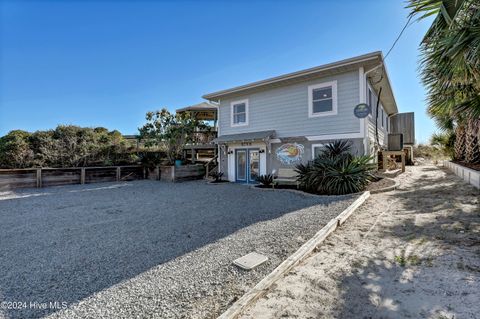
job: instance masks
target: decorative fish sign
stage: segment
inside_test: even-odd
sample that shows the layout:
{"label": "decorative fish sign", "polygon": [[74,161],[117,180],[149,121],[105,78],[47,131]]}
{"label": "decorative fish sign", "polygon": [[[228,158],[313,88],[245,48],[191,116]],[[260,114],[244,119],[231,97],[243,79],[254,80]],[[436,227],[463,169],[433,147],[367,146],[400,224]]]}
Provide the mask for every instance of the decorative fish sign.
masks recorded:
{"label": "decorative fish sign", "polygon": [[288,165],[292,165],[301,161],[304,151],[304,147],[302,144],[292,143],[288,143],[280,146],[276,151],[276,155],[279,161],[283,164]]}

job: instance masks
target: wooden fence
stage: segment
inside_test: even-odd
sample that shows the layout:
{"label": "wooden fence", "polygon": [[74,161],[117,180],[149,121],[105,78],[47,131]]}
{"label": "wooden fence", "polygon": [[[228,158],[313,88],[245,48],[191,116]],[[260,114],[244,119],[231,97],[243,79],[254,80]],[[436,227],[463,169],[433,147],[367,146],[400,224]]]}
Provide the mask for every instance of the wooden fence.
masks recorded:
{"label": "wooden fence", "polygon": [[172,182],[184,181],[191,180],[200,179],[205,177],[206,170],[204,164],[195,164],[191,165],[183,165],[178,167],[174,166],[161,166],[159,170],[160,174],[159,179],[163,181]]}
{"label": "wooden fence", "polygon": [[57,168],[40,168],[18,169],[0,169],[0,191],[16,188],[53,186],[61,185],[80,184],[104,182],[125,181],[136,180],[145,178],[144,168],[139,165],[132,165],[130,166],[91,167]]}

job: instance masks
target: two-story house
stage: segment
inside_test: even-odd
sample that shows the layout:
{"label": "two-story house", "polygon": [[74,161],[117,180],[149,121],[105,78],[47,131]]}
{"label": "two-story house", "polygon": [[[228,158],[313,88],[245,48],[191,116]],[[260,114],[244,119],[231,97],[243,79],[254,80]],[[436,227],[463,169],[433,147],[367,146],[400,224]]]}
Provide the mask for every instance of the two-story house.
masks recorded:
{"label": "two-story house", "polygon": [[[389,128],[389,118],[398,111],[381,51],[368,54],[308,69],[279,76],[204,95],[205,99],[214,102],[218,105],[218,138],[219,170],[225,173],[229,181],[246,182],[254,182],[258,175],[270,173],[282,167],[293,167],[296,163],[312,160],[324,144],[336,140],[350,140],[353,144],[355,154],[372,154],[385,145]],[[354,114],[354,108],[361,103],[369,104],[371,113],[361,119]]]}

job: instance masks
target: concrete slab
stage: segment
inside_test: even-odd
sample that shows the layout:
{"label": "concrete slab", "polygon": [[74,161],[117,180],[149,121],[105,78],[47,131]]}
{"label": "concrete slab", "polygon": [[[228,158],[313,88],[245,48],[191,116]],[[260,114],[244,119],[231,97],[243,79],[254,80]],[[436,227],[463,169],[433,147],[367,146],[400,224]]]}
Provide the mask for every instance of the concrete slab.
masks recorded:
{"label": "concrete slab", "polygon": [[262,255],[255,252],[252,252],[248,254],[233,261],[233,265],[234,264],[239,267],[246,270],[251,270],[257,267],[262,264],[268,260],[268,257]]}

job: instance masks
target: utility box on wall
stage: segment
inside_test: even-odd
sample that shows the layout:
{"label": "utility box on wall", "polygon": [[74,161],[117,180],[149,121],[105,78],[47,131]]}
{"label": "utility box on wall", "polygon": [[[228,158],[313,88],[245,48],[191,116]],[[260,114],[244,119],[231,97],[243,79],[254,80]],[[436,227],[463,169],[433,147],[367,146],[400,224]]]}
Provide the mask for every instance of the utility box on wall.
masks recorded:
{"label": "utility box on wall", "polygon": [[399,151],[403,150],[403,134],[399,133],[394,133],[396,134],[388,134],[388,150],[391,151]]}

